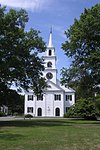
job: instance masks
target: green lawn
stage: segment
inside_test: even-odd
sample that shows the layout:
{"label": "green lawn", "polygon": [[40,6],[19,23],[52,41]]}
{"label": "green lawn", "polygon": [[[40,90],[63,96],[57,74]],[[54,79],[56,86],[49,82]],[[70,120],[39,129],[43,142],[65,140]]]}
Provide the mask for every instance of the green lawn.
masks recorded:
{"label": "green lawn", "polygon": [[45,119],[36,119],[32,120],[12,121],[0,121],[0,150],[100,150],[100,121],[91,121],[77,120],[57,119],[49,119],[51,120]]}

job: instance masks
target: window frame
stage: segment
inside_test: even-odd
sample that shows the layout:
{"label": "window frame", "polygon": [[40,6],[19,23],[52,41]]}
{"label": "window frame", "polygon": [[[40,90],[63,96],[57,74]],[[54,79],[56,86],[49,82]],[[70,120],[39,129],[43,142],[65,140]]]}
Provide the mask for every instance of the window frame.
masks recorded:
{"label": "window frame", "polygon": [[43,101],[43,94],[39,95],[37,95],[37,101]]}
{"label": "window frame", "polygon": [[67,113],[70,107],[66,107],[66,111]]}
{"label": "window frame", "polygon": [[54,94],[54,100],[57,101],[61,101],[61,94]]}
{"label": "window frame", "polygon": [[27,107],[27,113],[33,113],[33,107]]}
{"label": "window frame", "polygon": [[27,100],[29,101],[33,101],[34,100],[34,96],[30,94],[30,96],[29,94]]}
{"label": "window frame", "polygon": [[68,100],[72,101],[72,95],[68,95],[70,94],[66,95],[66,101],[68,101]]}

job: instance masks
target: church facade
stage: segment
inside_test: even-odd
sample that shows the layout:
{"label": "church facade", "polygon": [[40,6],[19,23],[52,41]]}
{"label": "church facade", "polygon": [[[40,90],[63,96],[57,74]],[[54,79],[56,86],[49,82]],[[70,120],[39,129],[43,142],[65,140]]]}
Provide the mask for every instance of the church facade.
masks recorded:
{"label": "church facade", "polygon": [[34,93],[31,89],[29,92],[25,93],[25,99],[24,112],[25,116],[26,114],[30,114],[35,117],[63,117],[64,115],[73,104],[75,104],[75,91],[69,87],[65,85],[62,86],[60,82],[57,78],[56,57],[55,52],[55,48],[52,44],[52,32],[50,32],[49,43],[46,50],[45,55],[44,57],[43,55],[45,69],[43,73],[43,75],[46,79],[47,83],[47,88],[45,89],[41,95],[34,95]]}

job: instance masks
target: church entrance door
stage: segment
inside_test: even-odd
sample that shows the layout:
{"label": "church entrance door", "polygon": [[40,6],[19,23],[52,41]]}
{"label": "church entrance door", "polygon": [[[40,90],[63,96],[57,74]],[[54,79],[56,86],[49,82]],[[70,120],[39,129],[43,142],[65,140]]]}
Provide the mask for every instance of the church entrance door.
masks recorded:
{"label": "church entrance door", "polygon": [[42,109],[40,108],[38,108],[37,112],[37,116],[42,116]]}
{"label": "church entrance door", "polygon": [[60,110],[61,109],[57,108],[55,110],[55,116],[60,116]]}

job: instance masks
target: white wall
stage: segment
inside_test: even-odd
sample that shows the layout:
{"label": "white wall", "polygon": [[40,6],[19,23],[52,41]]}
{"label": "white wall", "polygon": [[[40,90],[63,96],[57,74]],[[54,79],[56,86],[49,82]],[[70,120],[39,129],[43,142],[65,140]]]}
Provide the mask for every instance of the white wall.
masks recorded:
{"label": "white wall", "polygon": [[[37,100],[36,96],[34,96],[34,100],[33,101],[29,101],[27,100],[28,96],[29,95],[25,95],[25,112],[23,113],[28,114],[27,111],[27,107],[33,107],[33,113],[28,113],[31,114],[32,114],[32,115],[37,117],[37,110],[38,108],[42,108],[42,117],[55,117],[55,109],[58,108],[60,109],[60,117],[64,117],[63,116],[66,110],[66,107],[71,107],[75,102],[75,93],[65,93],[62,91],[63,92],[59,91],[47,91],[43,96],[43,100]],[[55,102],[54,98],[54,94],[59,94],[57,95],[61,94],[61,100],[56,100]],[[66,102],[66,95],[72,95],[72,101],[68,100]]]}
{"label": "white wall", "polygon": [[[70,107],[75,104],[75,93],[67,92],[69,93],[65,93],[65,97],[64,104],[65,114],[66,112],[66,107]],[[72,95],[72,100],[67,100],[66,102],[66,95]]]}
{"label": "white wall", "polygon": [[56,56],[50,56],[46,57],[42,57],[44,58],[44,65],[45,69],[49,68],[47,66],[47,64],[49,61],[52,62],[52,69],[56,69]]}

